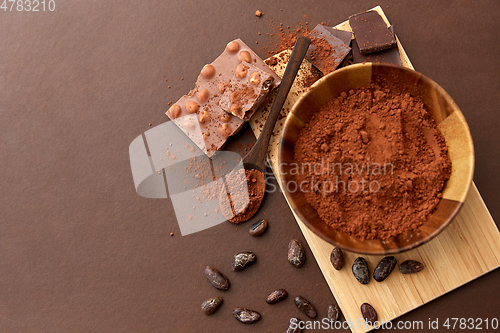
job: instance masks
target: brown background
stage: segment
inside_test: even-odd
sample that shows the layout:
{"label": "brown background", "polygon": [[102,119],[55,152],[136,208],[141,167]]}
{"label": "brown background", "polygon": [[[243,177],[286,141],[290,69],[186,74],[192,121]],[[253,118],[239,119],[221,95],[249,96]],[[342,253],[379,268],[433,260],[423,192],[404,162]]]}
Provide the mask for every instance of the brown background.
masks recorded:
{"label": "brown background", "polygon": [[[303,295],[316,305],[321,319],[333,297],[309,251],[307,264],[299,270],[286,263],[285,254],[289,238],[304,240],[281,194],[268,195],[256,218],[268,217],[271,227],[261,239],[248,236],[249,223],[237,228],[227,223],[181,238],[170,200],[146,199],[135,194],[127,148],[133,139],[151,127],[166,122],[166,105],[191,89],[201,67],[217,57],[228,41],[240,37],[265,58],[263,47],[272,42],[270,21],[294,27],[307,21],[311,27],[323,21],[335,26],[353,14],[381,5],[396,31],[416,69],[444,86],[460,107],[469,123],[476,150],[475,181],[495,220],[500,222],[498,161],[500,87],[498,1],[287,1],[280,5],[272,1],[57,1],[55,12],[0,12],[0,189],[0,332],[284,332],[291,315],[306,319],[293,305],[292,298],[271,307],[262,301],[275,288],[286,288],[292,296]],[[500,282],[498,269],[406,315],[399,320],[422,320],[426,326],[429,319],[498,317]],[[228,292],[219,292],[208,284],[202,271],[209,264],[227,273],[232,285]],[[258,256],[258,263],[244,272],[230,272],[231,256],[241,250],[253,250]],[[231,310],[237,306],[253,308],[264,316],[258,324],[246,326],[232,319]],[[219,294],[225,298],[222,308],[212,317],[203,316],[198,307],[203,300]],[[252,14],[258,9],[265,13],[259,20]],[[168,236],[173,227],[177,234],[173,237]]]}

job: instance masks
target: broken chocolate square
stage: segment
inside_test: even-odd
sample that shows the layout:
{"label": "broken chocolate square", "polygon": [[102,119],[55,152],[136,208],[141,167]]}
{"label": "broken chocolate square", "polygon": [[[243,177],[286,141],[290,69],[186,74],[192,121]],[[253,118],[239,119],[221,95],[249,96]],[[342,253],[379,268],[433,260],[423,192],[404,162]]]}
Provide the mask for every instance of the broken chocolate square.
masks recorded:
{"label": "broken chocolate square", "polygon": [[343,41],[346,46],[350,47],[351,41],[353,37],[353,33],[349,31],[340,30],[338,29],[332,28],[328,26],[323,26],[326,30],[334,36],[338,38]]}
{"label": "broken chocolate square", "polygon": [[331,34],[323,25],[319,24],[310,32],[311,44],[306,55],[306,59],[308,60],[325,75],[331,72],[337,68],[348,54],[350,52],[351,48],[344,43],[344,41]]}
{"label": "broken chocolate square", "polygon": [[381,16],[375,11],[366,12],[354,15],[349,18],[349,23],[354,34],[361,54],[366,54],[391,48],[396,45],[396,40],[387,28],[387,25]]}

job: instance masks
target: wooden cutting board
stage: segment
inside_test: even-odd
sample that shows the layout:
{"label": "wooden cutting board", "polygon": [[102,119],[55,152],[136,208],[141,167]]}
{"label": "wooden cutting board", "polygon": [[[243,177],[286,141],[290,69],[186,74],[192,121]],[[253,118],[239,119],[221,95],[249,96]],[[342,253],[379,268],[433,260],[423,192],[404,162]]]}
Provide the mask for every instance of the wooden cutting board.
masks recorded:
{"label": "wooden cutting board", "polygon": [[[425,269],[418,274],[404,275],[395,271],[382,284],[372,281],[367,285],[362,285],[352,276],[351,267],[358,254],[345,252],[345,268],[337,272],[331,265],[329,258],[333,246],[313,234],[295,214],[295,217],[335,298],[338,302],[346,321],[355,323],[362,322],[360,305],[365,302],[369,303],[377,310],[379,322],[386,322],[396,318],[500,266],[500,233],[493,220],[476,187],[472,184],[468,197],[462,209],[452,223],[438,236],[428,243],[417,248],[395,256],[399,263],[411,258],[425,263]],[[278,163],[278,148],[280,135],[286,116],[294,104],[306,89],[304,82],[311,72],[311,63],[304,61],[277,123],[269,147],[269,160],[279,184]],[[249,123],[258,138],[270,107],[270,102],[256,113]],[[282,77],[290,51],[283,51],[278,57],[279,61],[277,65],[271,67]],[[398,39],[398,47],[403,66],[413,69],[412,65]],[[351,325],[352,332],[366,332],[373,328],[368,325]],[[382,256],[365,256],[372,271]],[[351,31],[348,21],[346,21],[334,28]],[[388,21],[380,6],[374,8],[390,26]]]}

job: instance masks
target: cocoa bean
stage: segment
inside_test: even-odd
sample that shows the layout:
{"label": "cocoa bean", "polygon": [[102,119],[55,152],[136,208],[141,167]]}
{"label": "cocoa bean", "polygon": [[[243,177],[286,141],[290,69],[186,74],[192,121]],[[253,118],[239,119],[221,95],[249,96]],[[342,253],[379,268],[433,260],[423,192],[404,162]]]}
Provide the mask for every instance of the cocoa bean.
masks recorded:
{"label": "cocoa bean", "polygon": [[205,270],[205,273],[209,282],[216,288],[222,290],[226,290],[228,289],[230,284],[229,281],[222,273],[215,269],[209,266],[207,266]]}
{"label": "cocoa bean", "polygon": [[363,303],[361,306],[361,312],[363,317],[368,324],[373,325],[373,323],[377,321],[377,313],[375,309],[369,304],[367,303]]}
{"label": "cocoa bean", "polygon": [[415,260],[407,260],[403,262],[402,262],[399,268],[399,271],[404,274],[411,274],[419,272],[423,270],[425,266],[421,263]]}
{"label": "cocoa bean", "polygon": [[231,266],[233,270],[237,271],[241,270],[246,267],[247,267],[252,264],[256,261],[256,255],[252,252],[247,251],[243,251],[235,255]]}
{"label": "cocoa bean", "polygon": [[344,264],[344,260],[343,253],[341,249],[337,247],[334,247],[331,253],[330,258],[332,265],[336,270],[341,270]]}
{"label": "cocoa bean", "polygon": [[296,306],[302,311],[310,318],[314,319],[317,315],[317,312],[314,306],[307,300],[301,296],[297,296],[294,300]]}
{"label": "cocoa bean", "polygon": [[358,257],[354,262],[352,267],[352,271],[356,279],[362,284],[368,284],[370,280],[370,276],[368,264],[366,260],[362,257]]}
{"label": "cocoa bean", "polygon": [[252,236],[259,236],[263,234],[267,229],[268,225],[268,223],[267,219],[262,219],[258,221],[251,225],[249,232]]}
{"label": "cocoa bean", "polygon": [[300,268],[304,263],[306,258],[304,249],[301,243],[296,239],[292,239],[289,243],[288,250],[288,261],[293,265],[296,267]]}
{"label": "cocoa bean", "polygon": [[239,321],[243,323],[248,324],[256,322],[261,318],[261,316],[257,311],[251,310],[244,308],[237,308],[233,310],[233,316]]}
{"label": "cocoa bean", "polygon": [[209,299],[202,303],[201,307],[203,312],[208,315],[210,315],[214,313],[219,308],[223,301],[224,300],[220,297],[217,297]]}
{"label": "cocoa bean", "polygon": [[266,303],[271,304],[276,303],[286,298],[288,295],[287,291],[283,289],[278,289],[269,294],[266,300]]}
{"label": "cocoa bean", "polygon": [[373,273],[373,276],[376,281],[381,282],[387,278],[391,273],[396,266],[397,265],[397,261],[394,256],[388,256],[383,258],[382,258],[377,265]]}

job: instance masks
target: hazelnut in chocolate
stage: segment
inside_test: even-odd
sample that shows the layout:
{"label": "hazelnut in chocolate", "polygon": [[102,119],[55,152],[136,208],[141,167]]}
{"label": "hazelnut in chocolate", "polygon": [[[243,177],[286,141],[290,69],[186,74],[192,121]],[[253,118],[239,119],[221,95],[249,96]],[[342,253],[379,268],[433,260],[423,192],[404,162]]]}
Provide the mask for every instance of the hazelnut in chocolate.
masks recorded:
{"label": "hazelnut in chocolate", "polygon": [[269,92],[271,84],[273,83],[274,79],[270,74],[246,62],[242,62],[237,68],[234,76],[229,82],[222,82],[223,90],[219,105],[226,111],[241,119],[248,119],[247,114],[252,115],[265,98]]}

